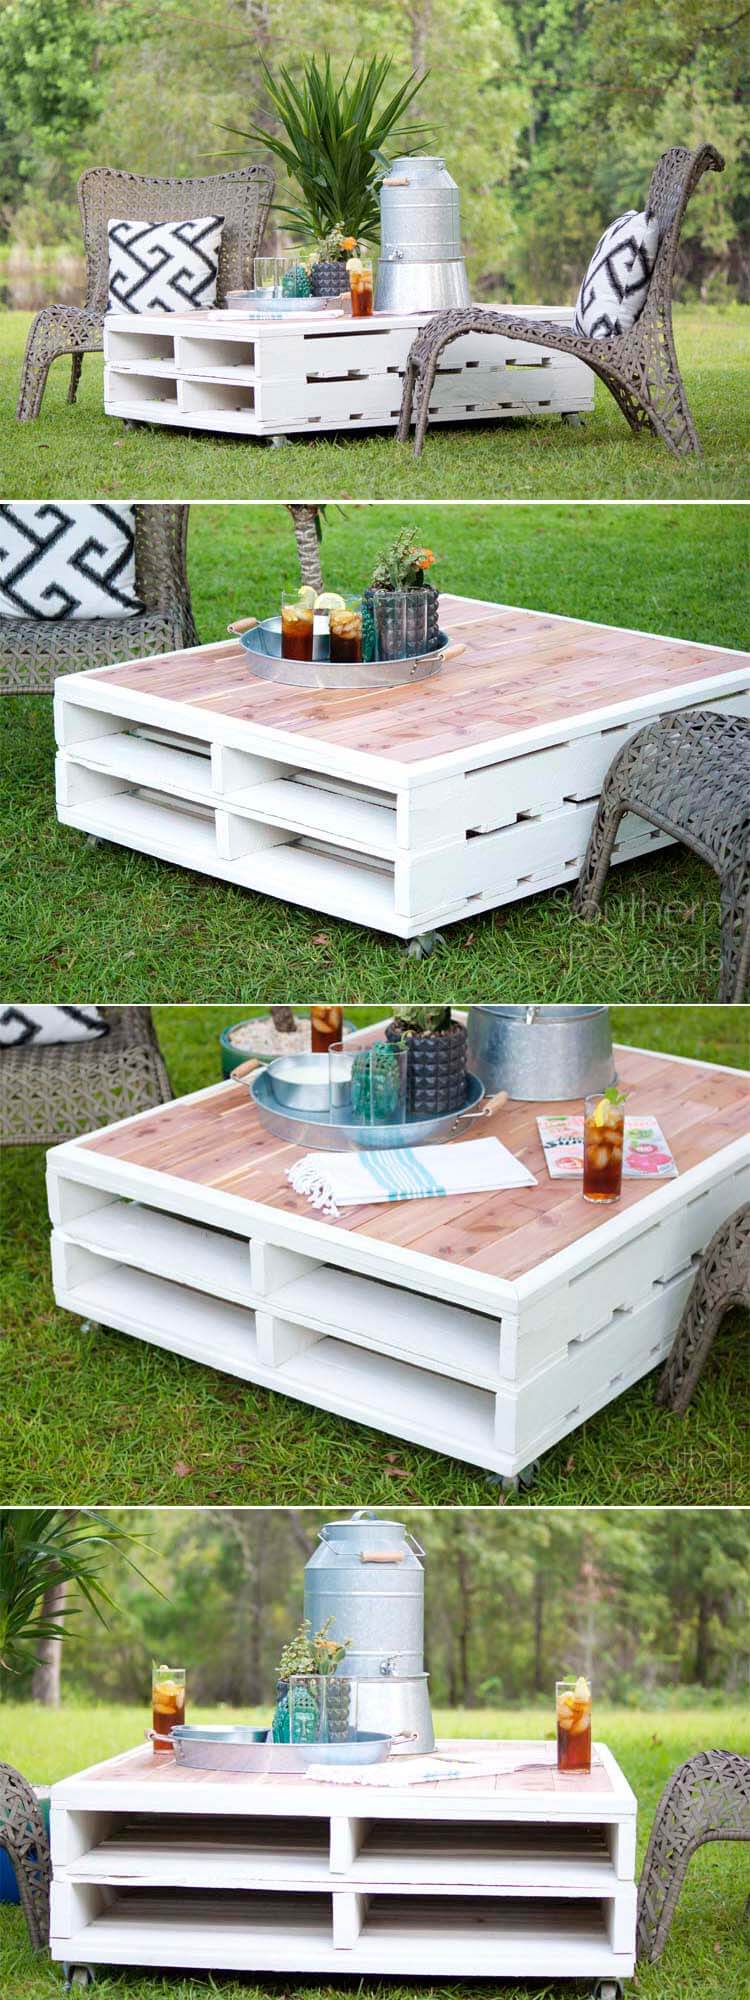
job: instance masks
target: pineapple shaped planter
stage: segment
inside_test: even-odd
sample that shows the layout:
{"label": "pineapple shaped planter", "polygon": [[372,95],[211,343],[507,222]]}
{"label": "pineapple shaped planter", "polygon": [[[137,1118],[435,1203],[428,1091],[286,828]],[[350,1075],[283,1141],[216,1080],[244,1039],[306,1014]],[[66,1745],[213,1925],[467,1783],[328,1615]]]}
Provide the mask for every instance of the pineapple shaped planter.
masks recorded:
{"label": "pineapple shaped planter", "polygon": [[346,1741],[350,1733],[350,1723],[352,1699],[352,1686],[349,1679],[337,1676],[333,1676],[326,1679],[326,1699],[328,1740],[332,1742]]}
{"label": "pineapple shaped planter", "polygon": [[386,1029],[386,1040],[406,1051],[406,1085],[408,1115],[424,1118],[443,1115],[462,1108],[466,1098],[467,1034],[463,1024],[452,1020],[449,1008],[403,1007]]}

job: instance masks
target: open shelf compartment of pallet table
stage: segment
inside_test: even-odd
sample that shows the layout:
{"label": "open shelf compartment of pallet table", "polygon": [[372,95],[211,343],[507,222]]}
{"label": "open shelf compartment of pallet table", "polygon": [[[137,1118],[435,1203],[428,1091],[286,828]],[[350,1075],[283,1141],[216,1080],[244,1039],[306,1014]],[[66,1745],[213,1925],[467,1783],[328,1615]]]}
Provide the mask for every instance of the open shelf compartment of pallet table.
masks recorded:
{"label": "open shelf compartment of pallet table", "polygon": [[537,1176],[536,1186],[511,1192],[351,1208],[338,1218],[322,1217],[291,1192],[285,1175],[300,1151],[265,1132],[244,1083],[221,1084],[50,1151],[47,1162],[55,1297],[69,1311],[301,1400],[511,1477],[662,1361],[669,1350],[702,1253],[719,1223],[750,1197],[748,1075],[736,1070],[623,1048],[616,1051],[618,1074],[634,1105],[657,1117],[678,1161],[679,1177],[662,1183],[626,1182],[621,1203],[604,1213],[583,1203],[579,1184],[548,1180],[535,1115],[555,1105],[508,1104],[477,1129],[496,1134]]}
{"label": "open shelf compartment of pallet table", "polygon": [[[366,1790],[340,1776],[334,1784],[273,1776],[259,1780],[191,1772],[140,1748],[55,1786],[52,1799],[52,1953],[67,1963],[336,1972],[465,1974],[469,1951],[473,1971],[496,1975],[628,1977],[634,1967],[636,1799],[607,1747],[596,1745],[591,1776],[560,1777],[554,1766],[554,1746],[518,1745],[462,1742],[440,1748],[468,1760],[465,1778]],[[481,1767],[500,1747],[510,1768],[505,1775],[484,1776]]]}

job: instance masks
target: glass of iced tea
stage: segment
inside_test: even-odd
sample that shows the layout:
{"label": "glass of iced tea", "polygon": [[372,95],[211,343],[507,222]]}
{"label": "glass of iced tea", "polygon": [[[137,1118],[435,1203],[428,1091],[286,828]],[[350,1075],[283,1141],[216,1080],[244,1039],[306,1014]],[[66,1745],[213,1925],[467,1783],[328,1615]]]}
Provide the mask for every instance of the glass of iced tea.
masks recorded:
{"label": "glass of iced tea", "polygon": [[591,1768],[591,1710],[592,1700],[590,1683],[584,1675],[556,1682],[557,1763],[560,1772],[588,1772]]}
{"label": "glass of iced tea", "polygon": [[292,585],[281,593],[281,612],[282,658],[307,661],[313,660],[315,592],[311,588]]}
{"label": "glass of iced tea", "polygon": [[357,664],[362,662],[362,624],[361,599],[351,597],[343,601],[341,605],[329,609],[330,662]]}
{"label": "glass of iced tea", "polygon": [[155,1753],[171,1753],[171,1746],[168,1740],[175,1725],[184,1723],[185,1715],[186,1676],[184,1668],[173,1668],[152,1662],[152,1714],[153,1746]]}
{"label": "glass of iced tea", "polygon": [[614,1086],[603,1093],[585,1097],[584,1113],[583,1198],[591,1202],[612,1203],[621,1196],[624,1135],[624,1113],[625,1095]]}
{"label": "glass of iced tea", "polygon": [[343,1025],[343,1007],[317,1003],[310,1006],[311,1044],[311,1052],[326,1053],[333,1044],[341,1039]]}
{"label": "glass of iced tea", "polygon": [[373,272],[371,259],[354,257],[348,260],[347,267],[350,286],[352,317],[367,317],[373,314]]}

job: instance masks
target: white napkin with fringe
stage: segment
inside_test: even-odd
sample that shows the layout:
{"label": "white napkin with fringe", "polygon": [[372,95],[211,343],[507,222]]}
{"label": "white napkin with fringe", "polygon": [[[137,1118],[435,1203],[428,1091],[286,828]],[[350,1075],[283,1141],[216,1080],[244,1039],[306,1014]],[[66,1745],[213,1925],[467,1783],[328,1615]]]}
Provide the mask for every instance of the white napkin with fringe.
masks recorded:
{"label": "white napkin with fringe", "polygon": [[411,1148],[309,1153],[287,1170],[287,1177],[296,1193],[307,1196],[313,1207],[333,1216],[349,1205],[521,1188],[536,1185],[536,1177],[493,1135],[452,1145],[443,1144]]}

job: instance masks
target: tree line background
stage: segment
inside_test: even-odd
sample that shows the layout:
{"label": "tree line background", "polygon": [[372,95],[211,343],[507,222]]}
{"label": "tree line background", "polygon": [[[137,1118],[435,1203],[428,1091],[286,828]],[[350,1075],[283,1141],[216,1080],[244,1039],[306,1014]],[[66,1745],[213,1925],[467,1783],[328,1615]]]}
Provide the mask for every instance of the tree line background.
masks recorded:
{"label": "tree line background", "polygon": [[[569,1670],[589,1672],[599,1699],[639,1707],[702,1699],[742,1696],[750,1683],[750,1516],[741,1510],[549,1510],[397,1510],[426,1551],[426,1660],[436,1707],[549,1703],[554,1680]],[[302,1616],[303,1569],[329,1511],[207,1509],[108,1512],[137,1538],[131,1553],[141,1575],[114,1554],[106,1580],[116,1604],[105,1629],[85,1605],[62,1649],[62,1700],[147,1703],[151,1656],[187,1666],[190,1704],[270,1705],[280,1649]],[[34,1687],[31,1656],[23,1679],[0,1675],[0,1694],[55,1700],[55,1675]]]}
{"label": "tree line background", "polygon": [[244,164],[249,151],[224,128],[269,121],[256,58],[262,52],[274,66],[326,48],[344,66],[352,54],[391,51],[399,80],[412,67],[428,73],[416,107],[461,189],[463,225],[473,284],[479,295],[552,302],[572,298],[596,236],[623,206],[642,205],[653,160],[667,145],[713,141],[726,156],[727,172],[708,176],[690,208],[681,244],[678,290],[707,299],[750,298],[750,143],[747,120],[750,7],[735,0],[590,0],[387,0],[206,0],[194,11],[179,0],[4,0],[0,0],[0,251],[7,264],[80,242],[74,183],[85,165],[104,164],[170,176]]}

